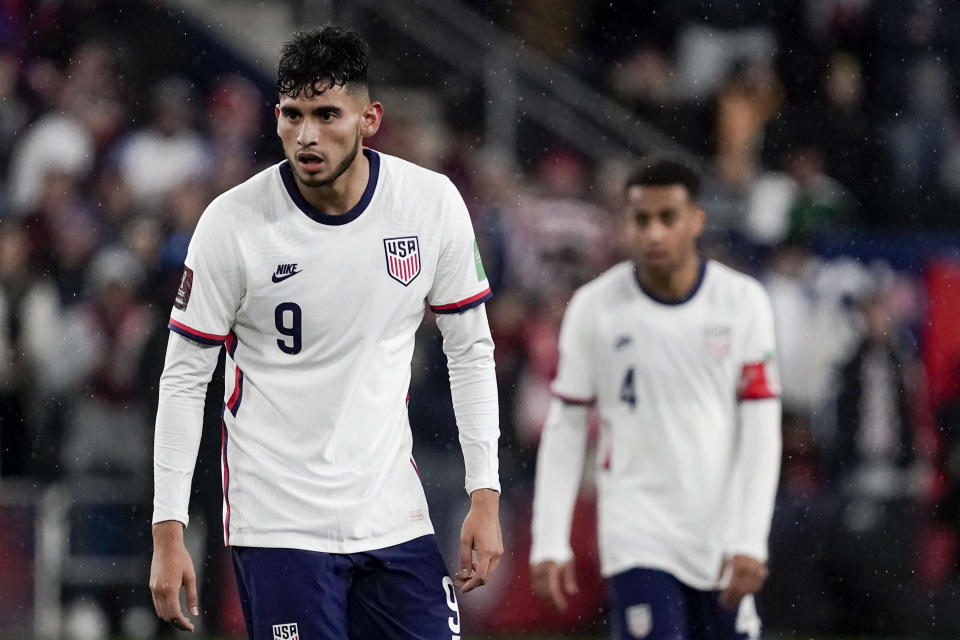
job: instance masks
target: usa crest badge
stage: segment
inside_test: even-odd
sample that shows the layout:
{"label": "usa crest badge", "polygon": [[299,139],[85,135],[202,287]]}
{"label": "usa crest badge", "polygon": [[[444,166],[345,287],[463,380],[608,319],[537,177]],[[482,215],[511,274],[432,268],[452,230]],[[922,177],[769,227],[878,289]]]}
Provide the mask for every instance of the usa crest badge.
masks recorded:
{"label": "usa crest badge", "polygon": [[383,240],[388,274],[395,280],[407,287],[419,274],[421,270],[421,259],[417,235],[404,237],[388,238]]}
{"label": "usa crest badge", "polygon": [[706,350],[714,359],[720,360],[725,359],[729,352],[731,343],[732,330],[730,326],[715,325],[706,327],[704,331],[704,338]]}

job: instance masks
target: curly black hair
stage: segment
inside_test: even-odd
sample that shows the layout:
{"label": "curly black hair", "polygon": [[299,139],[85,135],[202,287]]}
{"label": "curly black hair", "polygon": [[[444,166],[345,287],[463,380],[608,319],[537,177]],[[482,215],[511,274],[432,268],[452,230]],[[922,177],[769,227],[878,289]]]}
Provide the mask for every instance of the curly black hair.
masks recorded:
{"label": "curly black hair", "polygon": [[699,174],[692,168],[683,162],[669,158],[654,158],[645,158],[627,180],[625,189],[635,186],[667,186],[679,184],[685,188],[691,201],[696,201],[700,195],[701,181]]}
{"label": "curly black hair", "polygon": [[308,99],[333,87],[354,84],[367,86],[368,52],[366,43],[357,31],[339,26],[327,25],[305,32],[297,32],[283,45],[278,70],[277,89],[280,94],[295,98],[301,94]]}

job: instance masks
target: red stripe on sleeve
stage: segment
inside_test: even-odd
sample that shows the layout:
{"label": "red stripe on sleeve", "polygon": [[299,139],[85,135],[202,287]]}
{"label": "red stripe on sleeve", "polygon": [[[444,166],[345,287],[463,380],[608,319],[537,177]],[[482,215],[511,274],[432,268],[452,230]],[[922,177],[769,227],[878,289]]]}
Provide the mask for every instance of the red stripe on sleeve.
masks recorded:
{"label": "red stripe on sleeve", "polygon": [[460,301],[444,305],[430,306],[431,310],[435,311],[441,311],[458,309],[484,297],[492,292],[489,287],[483,291],[475,295]]}
{"label": "red stripe on sleeve", "polygon": [[194,336],[208,340],[213,340],[223,342],[229,334],[220,335],[203,332],[192,328],[170,317],[169,323],[174,326]]}

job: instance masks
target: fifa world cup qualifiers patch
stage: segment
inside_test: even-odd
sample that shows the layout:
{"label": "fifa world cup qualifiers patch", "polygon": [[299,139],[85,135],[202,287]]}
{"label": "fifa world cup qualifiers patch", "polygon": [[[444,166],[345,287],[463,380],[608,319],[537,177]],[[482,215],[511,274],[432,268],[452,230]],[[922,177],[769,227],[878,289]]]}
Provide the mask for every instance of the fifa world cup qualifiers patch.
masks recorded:
{"label": "fifa world cup qualifiers patch", "polygon": [[485,271],[483,266],[477,241],[474,239],[474,258],[478,283],[486,279]]}
{"label": "fifa world cup qualifiers patch", "polygon": [[193,279],[193,271],[189,267],[185,267],[175,299],[174,303],[174,307],[182,311],[186,310],[192,289]]}

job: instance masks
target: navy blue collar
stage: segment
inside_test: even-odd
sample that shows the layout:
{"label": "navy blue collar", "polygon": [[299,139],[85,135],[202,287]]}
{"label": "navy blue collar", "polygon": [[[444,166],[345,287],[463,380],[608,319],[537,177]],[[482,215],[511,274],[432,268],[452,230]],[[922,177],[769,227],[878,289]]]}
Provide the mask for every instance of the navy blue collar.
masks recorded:
{"label": "navy blue collar", "polygon": [[675,306],[688,302],[698,293],[703,283],[705,275],[707,262],[701,258],[699,262],[699,267],[697,279],[693,287],[685,296],[675,299],[670,299],[662,298],[646,288],[641,281],[636,264],[634,263],[633,269],[636,282],[643,293],[648,297],[659,304]]}
{"label": "navy blue collar", "polygon": [[368,148],[363,148],[362,152],[369,159],[369,176],[367,185],[359,201],[348,211],[342,214],[336,215],[326,213],[313,206],[304,198],[297,185],[292,168],[288,160],[284,160],[279,167],[281,177],[286,190],[293,201],[302,212],[316,222],[329,225],[341,225],[349,223],[359,217],[368,206],[374,194],[379,178],[380,159],[378,153]]}

